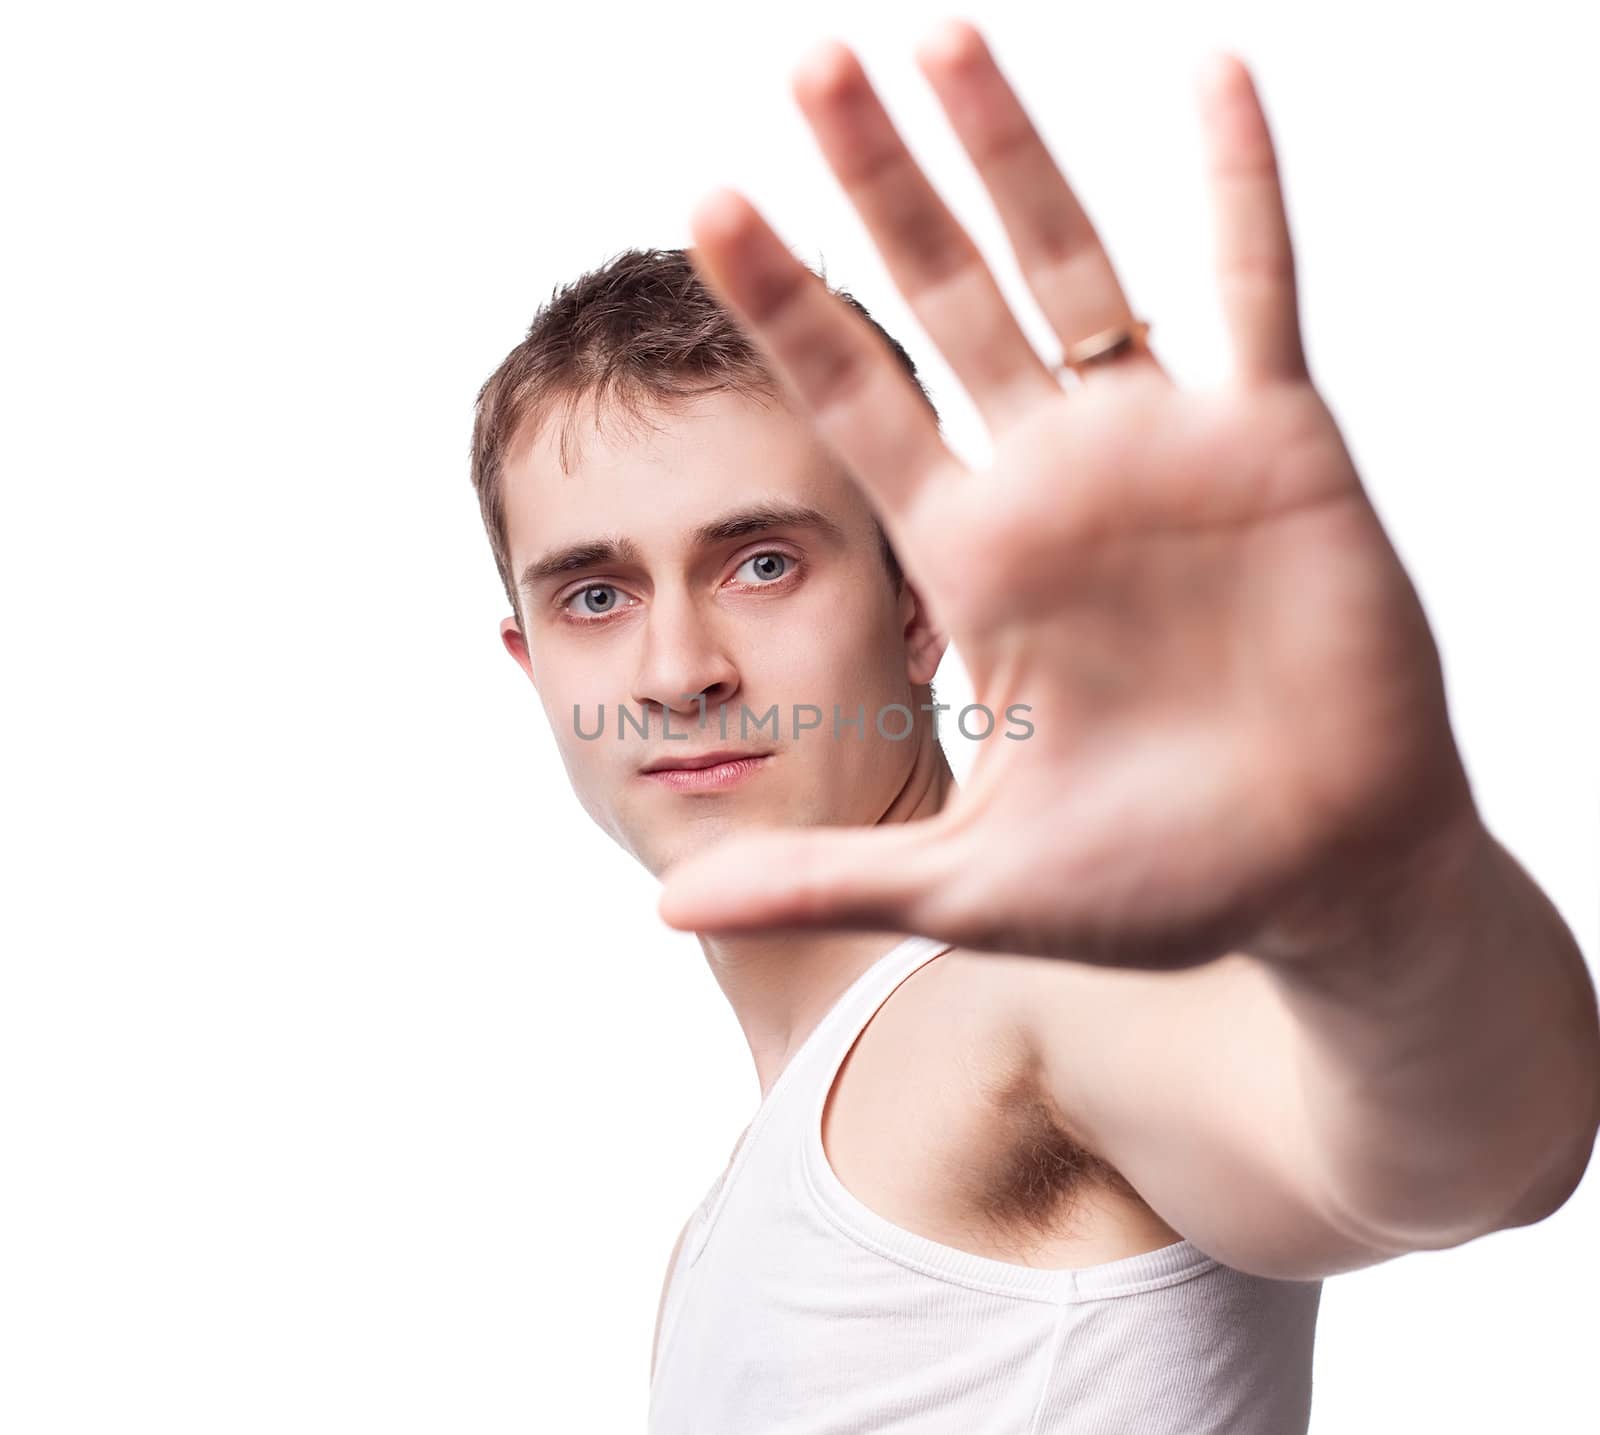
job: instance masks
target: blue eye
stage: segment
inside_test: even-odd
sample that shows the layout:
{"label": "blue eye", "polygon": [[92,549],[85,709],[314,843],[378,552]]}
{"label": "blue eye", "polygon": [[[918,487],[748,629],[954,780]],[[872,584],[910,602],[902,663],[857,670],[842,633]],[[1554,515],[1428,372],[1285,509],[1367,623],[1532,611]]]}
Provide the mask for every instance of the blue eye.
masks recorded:
{"label": "blue eye", "polygon": [[[572,593],[561,606],[580,621],[605,616],[619,608],[618,591],[613,585],[595,584]],[[581,603],[581,609],[576,611],[571,607],[575,601]],[[579,616],[580,610],[587,618]],[[610,594],[609,600],[603,597]]]}
{"label": "blue eye", "polygon": [[[772,582],[786,575],[793,562],[787,555],[775,550],[755,555],[741,563],[737,573],[752,565],[756,565],[757,578],[753,580],[758,584]],[[773,564],[781,564],[777,571],[773,571]]]}
{"label": "blue eye", "polygon": [[[633,606],[635,602],[614,585],[606,583],[592,583],[572,592],[558,604],[559,610],[566,619],[580,624],[598,622],[624,607]],[[736,578],[753,586],[771,586],[788,577],[800,566],[799,560],[779,550],[769,550],[753,555],[742,562],[735,571]]]}

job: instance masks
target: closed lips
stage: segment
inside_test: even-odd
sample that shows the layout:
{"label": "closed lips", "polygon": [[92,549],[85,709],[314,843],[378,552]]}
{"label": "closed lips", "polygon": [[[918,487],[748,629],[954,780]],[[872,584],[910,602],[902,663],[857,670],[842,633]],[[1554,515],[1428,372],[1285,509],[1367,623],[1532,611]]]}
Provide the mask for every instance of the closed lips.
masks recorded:
{"label": "closed lips", "polygon": [[768,756],[769,752],[755,751],[748,752],[728,751],[718,751],[700,755],[659,759],[640,769],[645,772],[680,769],[696,770],[714,766],[718,764]]}

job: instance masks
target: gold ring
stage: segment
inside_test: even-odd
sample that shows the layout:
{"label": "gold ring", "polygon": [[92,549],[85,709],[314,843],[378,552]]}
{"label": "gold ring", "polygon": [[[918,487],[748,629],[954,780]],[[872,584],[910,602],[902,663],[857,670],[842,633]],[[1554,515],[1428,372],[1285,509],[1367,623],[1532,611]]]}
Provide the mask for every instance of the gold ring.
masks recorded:
{"label": "gold ring", "polygon": [[1151,326],[1146,321],[1134,321],[1130,324],[1110,327],[1077,342],[1067,349],[1056,371],[1070,367],[1077,374],[1085,368],[1114,361],[1138,348],[1145,348],[1144,342]]}

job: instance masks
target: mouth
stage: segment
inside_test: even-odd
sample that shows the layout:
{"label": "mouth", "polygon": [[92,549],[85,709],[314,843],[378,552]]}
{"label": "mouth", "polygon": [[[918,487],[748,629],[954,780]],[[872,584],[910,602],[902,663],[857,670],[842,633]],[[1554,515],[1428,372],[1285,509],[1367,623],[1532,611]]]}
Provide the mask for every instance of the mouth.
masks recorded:
{"label": "mouth", "polygon": [[702,791],[728,788],[742,781],[765,766],[771,759],[771,752],[743,752],[722,750],[691,756],[658,759],[640,768],[640,774],[643,778],[678,791]]}
{"label": "mouth", "polygon": [[697,771],[724,764],[770,756],[770,751],[713,750],[702,754],[659,758],[643,766],[640,770],[646,774],[665,771]]}

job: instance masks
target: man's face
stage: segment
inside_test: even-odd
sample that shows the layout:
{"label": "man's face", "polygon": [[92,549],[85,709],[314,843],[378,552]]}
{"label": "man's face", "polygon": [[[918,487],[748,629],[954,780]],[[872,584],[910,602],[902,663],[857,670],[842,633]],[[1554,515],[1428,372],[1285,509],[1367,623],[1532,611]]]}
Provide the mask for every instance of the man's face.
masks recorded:
{"label": "man's face", "polygon": [[[804,420],[784,406],[723,392],[651,413],[662,431],[629,437],[616,425],[595,433],[586,407],[577,428],[580,458],[565,476],[557,459],[555,426],[511,450],[505,472],[506,523],[513,573],[519,578],[536,562],[565,554],[576,565],[536,574],[520,591],[524,631],[505,619],[502,636],[537,688],[575,792],[593,819],[656,876],[696,848],[744,825],[860,825],[879,821],[911,771],[927,718],[901,742],[880,736],[876,716],[894,702],[916,711],[915,685],[930,681],[943,648],[912,588],[893,589],[866,499]],[[698,784],[644,775],[643,765],[727,750],[770,754],[733,782]],[[815,510],[823,525],[790,519],[751,531],[702,532],[763,509]],[[634,547],[632,556],[571,555],[576,546],[613,541]],[[883,713],[884,732],[902,733],[905,715]],[[631,714],[619,733],[619,704]]]}

